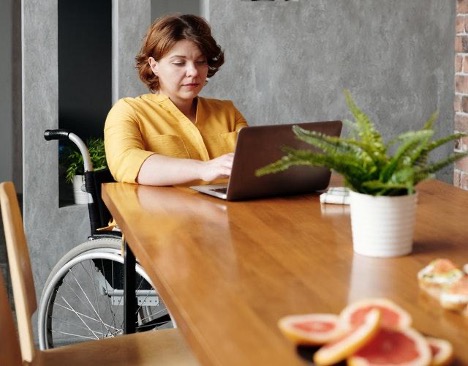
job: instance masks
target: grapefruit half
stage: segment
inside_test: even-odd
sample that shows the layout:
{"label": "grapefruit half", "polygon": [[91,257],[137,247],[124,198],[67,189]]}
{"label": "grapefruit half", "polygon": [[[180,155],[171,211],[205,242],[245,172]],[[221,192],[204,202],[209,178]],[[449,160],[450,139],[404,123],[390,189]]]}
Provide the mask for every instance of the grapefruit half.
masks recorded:
{"label": "grapefruit half", "polygon": [[381,314],[381,325],[388,327],[398,327],[398,328],[411,326],[412,318],[409,313],[389,299],[383,298],[371,298],[369,299],[363,299],[352,303],[342,310],[340,317],[343,323],[352,328],[362,323],[367,313],[373,309],[378,309]]}
{"label": "grapefruit half", "polygon": [[324,345],[315,353],[313,359],[316,364],[325,366],[332,365],[345,359],[354,353],[370,341],[378,331],[380,327],[381,313],[375,309],[370,311],[365,315],[364,320],[357,326],[349,330],[339,338]]}
{"label": "grapefruit half", "polygon": [[321,345],[331,341],[342,334],[342,328],[339,321],[339,316],[334,314],[318,314],[292,315],[283,317],[278,321],[278,325],[283,334],[288,338],[294,342],[301,345]]}
{"label": "grapefruit half", "polygon": [[376,335],[366,344],[351,356],[347,359],[348,365],[353,366],[426,366],[430,365],[432,357],[431,350],[427,341],[421,334],[412,328],[394,328],[380,327]]}
{"label": "grapefruit half", "polygon": [[449,341],[442,339],[431,337],[426,337],[426,341],[428,342],[432,355],[432,359],[431,366],[446,366],[451,364],[453,360],[454,356],[453,346]]}

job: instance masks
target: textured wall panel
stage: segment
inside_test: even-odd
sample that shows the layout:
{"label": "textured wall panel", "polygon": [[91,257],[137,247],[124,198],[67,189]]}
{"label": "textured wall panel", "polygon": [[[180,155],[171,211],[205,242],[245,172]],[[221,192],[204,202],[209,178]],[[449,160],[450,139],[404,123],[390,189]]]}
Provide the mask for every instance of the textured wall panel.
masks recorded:
{"label": "textured wall panel", "polygon": [[135,57],[140,47],[141,41],[147,28],[151,22],[151,5],[150,0],[146,0],[138,1],[137,7],[135,1],[127,0],[113,0],[113,102],[123,97],[130,96],[135,96],[147,92],[145,85],[139,80],[138,75],[135,69]]}
{"label": "textured wall panel", "polygon": [[[233,100],[251,124],[283,123],[307,120],[320,120],[349,118],[342,91],[345,87],[350,89],[356,101],[375,121],[387,137],[410,128],[419,128],[435,109],[440,111],[439,127],[442,134],[453,132],[454,21],[455,17],[455,2],[443,0],[397,0],[390,2],[377,2],[372,0],[264,1],[217,0],[210,2],[209,16],[216,38],[226,51],[226,63],[221,70],[211,81],[204,94]],[[448,146],[443,153],[447,153],[453,149]],[[451,179],[451,171],[444,177]]]}
{"label": "textured wall panel", "polygon": [[[59,208],[58,197],[58,142],[46,142],[43,137],[44,130],[58,127],[58,41],[57,0],[24,0],[22,5],[23,27],[22,45],[23,49],[23,162],[24,221],[30,248],[33,267],[39,297],[51,269],[60,258],[73,247],[87,240],[90,230],[86,205],[77,205]],[[119,66],[114,76],[119,97],[139,94],[138,88],[142,85],[137,79],[133,65],[133,61],[142,33],[150,23],[149,1],[140,2],[141,8],[135,7],[133,2],[126,0],[119,0],[119,14],[118,27],[114,30],[119,37],[117,62]]]}

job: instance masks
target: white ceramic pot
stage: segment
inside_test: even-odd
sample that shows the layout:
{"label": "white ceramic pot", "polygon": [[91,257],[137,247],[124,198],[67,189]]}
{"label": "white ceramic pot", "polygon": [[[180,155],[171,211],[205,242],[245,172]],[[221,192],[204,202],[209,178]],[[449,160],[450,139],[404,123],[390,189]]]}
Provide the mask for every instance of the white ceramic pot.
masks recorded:
{"label": "white ceramic pot", "polygon": [[375,257],[391,257],[402,256],[408,254],[412,251],[413,243],[414,225],[416,210],[417,194],[402,196],[372,196],[354,192],[350,192],[350,205],[353,245],[354,251],[359,254]]}
{"label": "white ceramic pot", "polygon": [[88,194],[85,190],[85,182],[84,175],[75,175],[73,179],[73,188],[74,198],[75,204],[88,204]]}

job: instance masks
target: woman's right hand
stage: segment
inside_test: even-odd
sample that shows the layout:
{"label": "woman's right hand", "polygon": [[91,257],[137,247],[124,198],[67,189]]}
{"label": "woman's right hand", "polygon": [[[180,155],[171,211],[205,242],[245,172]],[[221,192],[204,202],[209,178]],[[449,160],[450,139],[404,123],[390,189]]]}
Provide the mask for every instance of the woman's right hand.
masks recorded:
{"label": "woman's right hand", "polygon": [[200,178],[205,181],[212,181],[216,179],[222,178],[226,178],[230,176],[234,157],[234,153],[228,153],[211,160],[205,162],[201,162]]}
{"label": "woman's right hand", "polygon": [[164,186],[182,184],[192,181],[201,180],[209,182],[221,178],[226,178],[230,176],[233,162],[234,153],[229,153],[208,161],[204,161],[189,159],[182,159],[155,154],[150,156],[143,164],[138,175],[137,182],[144,185]]}

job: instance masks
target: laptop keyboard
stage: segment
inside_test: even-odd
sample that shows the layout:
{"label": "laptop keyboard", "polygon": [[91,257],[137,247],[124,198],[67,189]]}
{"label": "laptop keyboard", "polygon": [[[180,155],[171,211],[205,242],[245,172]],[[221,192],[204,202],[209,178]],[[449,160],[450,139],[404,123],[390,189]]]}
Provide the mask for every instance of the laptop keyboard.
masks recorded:
{"label": "laptop keyboard", "polygon": [[218,193],[222,193],[226,194],[227,192],[227,187],[222,187],[224,188],[214,188],[210,190]]}

